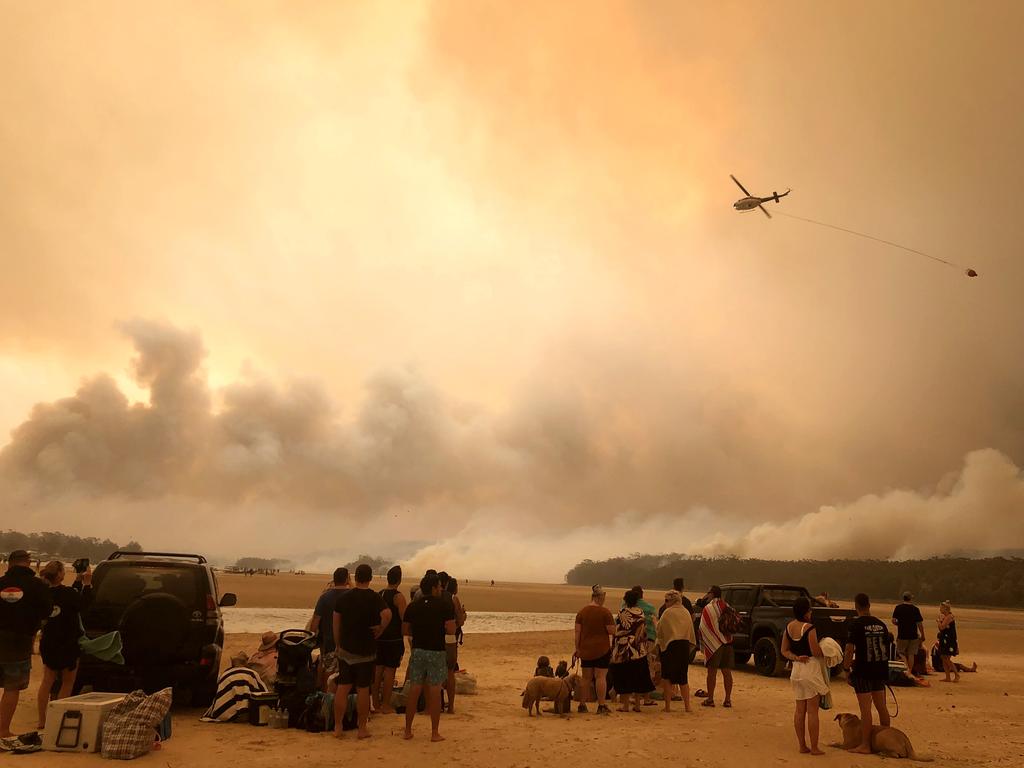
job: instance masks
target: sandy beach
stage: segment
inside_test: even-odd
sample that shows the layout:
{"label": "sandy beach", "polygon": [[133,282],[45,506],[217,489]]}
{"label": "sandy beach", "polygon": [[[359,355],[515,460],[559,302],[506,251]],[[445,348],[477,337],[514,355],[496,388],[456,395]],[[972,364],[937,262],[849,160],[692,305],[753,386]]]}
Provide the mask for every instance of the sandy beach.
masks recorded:
{"label": "sandy beach", "polygon": [[[602,718],[574,713],[568,720],[553,716],[528,718],[518,697],[541,653],[555,660],[572,656],[572,631],[469,635],[461,652],[462,666],[478,678],[479,694],[459,697],[457,714],[442,719],[443,744],[430,744],[427,719],[417,717],[416,738],[409,743],[401,739],[402,717],[374,716],[369,727],[374,737],[361,743],[351,736],[340,742],[325,734],[260,729],[244,724],[200,724],[200,710],[175,709],[172,738],[161,750],[142,758],[142,764],[165,767],[280,766],[284,760],[316,765],[356,758],[360,764],[485,766],[610,765],[613,760],[723,768],[757,760],[772,765],[803,764],[813,759],[797,754],[791,723],[793,707],[787,678],[762,678],[749,666],[736,673],[735,708],[665,713],[658,707]],[[910,734],[917,750],[948,766],[1017,766],[1024,763],[1024,653],[1024,612],[959,610],[962,659],[977,661],[982,672],[963,676],[960,685],[944,684],[934,675],[931,688],[897,688],[900,712],[893,724]],[[558,585],[488,585],[466,587],[466,600],[471,609],[574,611],[584,603],[587,589]],[[259,603],[297,607],[310,601],[324,581],[322,576],[247,577],[223,575],[220,587],[238,593],[241,605]],[[20,760],[45,766],[98,764],[99,756],[43,753]],[[14,723],[18,732],[32,729],[39,660],[35,657],[33,686],[25,694]],[[863,766],[876,765],[883,758],[851,755],[828,748],[820,764]],[[852,691],[840,679],[834,689],[835,713],[857,709]],[[253,650],[258,643],[256,634],[237,634],[227,637],[225,658],[236,650]],[[823,744],[837,738],[838,727],[823,713]],[[691,690],[704,686],[704,667],[698,662],[690,672]],[[880,616],[891,615],[891,606],[878,606]],[[936,611],[922,607],[928,622]]]}

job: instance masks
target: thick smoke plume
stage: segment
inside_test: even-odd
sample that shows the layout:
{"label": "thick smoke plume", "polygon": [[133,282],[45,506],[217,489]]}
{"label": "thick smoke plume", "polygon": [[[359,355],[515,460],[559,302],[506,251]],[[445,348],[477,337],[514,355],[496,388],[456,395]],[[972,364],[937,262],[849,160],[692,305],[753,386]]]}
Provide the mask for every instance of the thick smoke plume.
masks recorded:
{"label": "thick smoke plume", "polygon": [[[347,417],[314,382],[296,381],[281,387],[251,372],[220,391],[211,391],[203,370],[204,350],[200,335],[164,324],[136,321],[123,325],[137,352],[132,365],[138,384],[149,392],[149,403],[131,403],[108,375],[85,380],[73,397],[37,405],[0,453],[0,482],[8,525],[25,529],[53,526],[93,533],[130,535],[151,544],[202,547],[211,530],[232,538],[230,554],[253,553],[285,556],[309,564],[315,551],[420,550],[408,560],[413,568],[442,562],[463,573],[494,578],[559,578],[575,561],[639,551],[677,551],[769,557],[919,557],[966,549],[993,550],[1024,539],[1024,483],[1014,462],[995,450],[972,451],[959,475],[944,479],[933,492],[893,491],[788,519],[773,509],[775,519],[759,523],[749,501],[773,486],[761,479],[785,469],[788,460],[751,441],[742,421],[691,422],[693,433],[632,424],[627,413],[587,404],[595,393],[580,390],[576,399],[527,401],[503,417],[451,403],[411,370],[371,378],[363,404]],[[747,489],[718,489],[735,466],[755,467],[758,459],[764,474],[750,473]],[[743,451],[729,461],[708,448],[731,438]],[[674,480],[667,457],[677,457],[686,484]]]}

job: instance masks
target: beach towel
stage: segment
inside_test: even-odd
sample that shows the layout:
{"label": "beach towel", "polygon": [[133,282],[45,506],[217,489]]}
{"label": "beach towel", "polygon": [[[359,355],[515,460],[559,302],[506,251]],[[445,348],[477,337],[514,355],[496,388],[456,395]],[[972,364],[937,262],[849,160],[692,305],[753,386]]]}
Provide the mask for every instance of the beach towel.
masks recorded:
{"label": "beach towel", "polygon": [[827,689],[820,697],[819,705],[821,709],[828,710],[832,708],[833,704],[831,689],[831,669],[842,663],[844,654],[843,649],[834,638],[824,638],[819,643],[819,647],[822,652],[822,656],[816,660],[820,667],[822,678]]}
{"label": "beach towel", "polygon": [[231,667],[221,674],[218,680],[216,694],[210,707],[199,720],[203,722],[230,722],[247,714],[251,695],[255,693],[266,693],[270,690],[255,671],[245,667]]}
{"label": "beach towel", "polygon": [[702,610],[700,625],[700,642],[702,651],[706,661],[724,644],[732,642],[732,637],[721,632],[719,625],[723,607],[726,603],[720,598],[716,598],[707,603]]}
{"label": "beach towel", "polygon": [[695,637],[692,616],[682,605],[677,603],[666,609],[658,622],[656,631],[657,645],[662,651],[666,650],[671,642],[678,640],[685,640],[695,644]]}

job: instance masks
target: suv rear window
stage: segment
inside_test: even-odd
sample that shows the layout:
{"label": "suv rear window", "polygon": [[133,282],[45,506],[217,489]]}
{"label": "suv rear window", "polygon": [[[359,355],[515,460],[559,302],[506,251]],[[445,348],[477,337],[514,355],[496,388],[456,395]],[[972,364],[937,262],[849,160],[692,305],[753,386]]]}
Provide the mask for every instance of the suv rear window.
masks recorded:
{"label": "suv rear window", "polygon": [[91,624],[116,625],[127,607],[141,596],[157,593],[174,595],[190,610],[194,610],[204,594],[201,590],[199,582],[199,569],[163,564],[153,564],[125,563],[108,565],[99,570],[94,581],[94,590],[92,604],[87,612]]}

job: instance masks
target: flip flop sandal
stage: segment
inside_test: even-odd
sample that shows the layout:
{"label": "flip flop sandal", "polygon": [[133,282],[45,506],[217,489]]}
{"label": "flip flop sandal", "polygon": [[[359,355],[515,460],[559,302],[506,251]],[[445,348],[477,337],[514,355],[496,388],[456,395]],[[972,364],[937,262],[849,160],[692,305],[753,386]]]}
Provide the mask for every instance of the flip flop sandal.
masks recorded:
{"label": "flip flop sandal", "polygon": [[715,705],[714,701],[710,699],[706,699],[706,700],[702,702],[701,706],[704,707],[715,707]]}
{"label": "flip flop sandal", "polygon": [[700,698],[705,698],[709,695],[702,689],[698,689],[694,694],[695,697]]}
{"label": "flip flop sandal", "polygon": [[731,701],[725,701],[722,706],[725,708],[732,708],[732,706]]}

